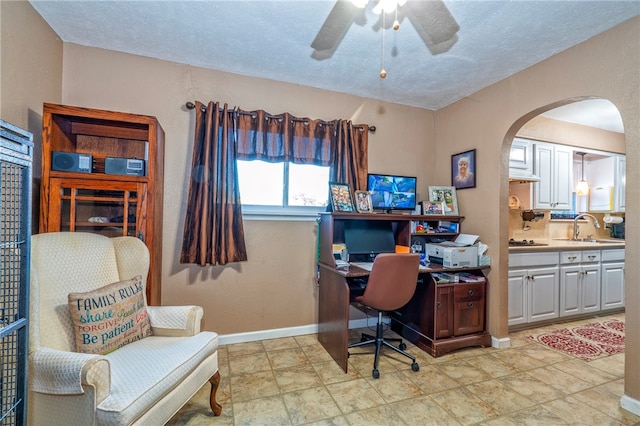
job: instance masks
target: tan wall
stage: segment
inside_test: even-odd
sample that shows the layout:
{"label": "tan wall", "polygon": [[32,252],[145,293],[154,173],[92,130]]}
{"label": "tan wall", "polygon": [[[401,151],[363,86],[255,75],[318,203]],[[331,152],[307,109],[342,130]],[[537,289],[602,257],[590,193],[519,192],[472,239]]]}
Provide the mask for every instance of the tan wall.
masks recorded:
{"label": "tan wall", "polygon": [[300,222],[264,221],[244,221],[249,261],[222,267],[200,267],[179,264],[179,260],[192,151],[193,125],[193,112],[184,109],[185,102],[197,99],[206,102],[213,99],[246,109],[262,109],[274,113],[288,111],[295,115],[324,119],[347,118],[355,122],[376,125],[377,131],[369,137],[370,170],[417,175],[423,196],[430,181],[433,159],[427,154],[433,148],[433,113],[426,110],[370,100],[301,86],[241,76],[67,43],[64,58],[63,102],[66,104],[153,115],[157,117],[165,130],[165,183],[163,273],[163,304],[201,304],[205,308],[204,328],[225,334],[315,324],[317,320],[317,290],[315,282],[316,225],[315,220]]}
{"label": "tan wall", "polygon": [[38,217],[37,206],[39,202],[38,194],[41,162],[42,102],[60,102],[62,93],[62,69],[63,43],[26,0],[17,1],[0,1],[0,118],[32,133],[34,138],[34,148],[33,171],[34,178],[33,215],[33,230],[38,228]]}
{"label": "tan wall", "polygon": [[[568,50],[474,94],[436,113],[437,166],[436,175],[443,176],[449,173],[448,161],[451,154],[472,148],[477,148],[477,188],[459,191],[458,198],[463,212],[473,211],[464,222],[466,231],[478,233],[489,246],[492,257],[492,269],[490,275],[489,314],[489,329],[494,338],[507,336],[507,276],[509,220],[508,199],[508,155],[512,138],[525,123],[540,113],[557,106],[570,99],[595,96],[603,97],[614,103],[621,113],[625,128],[627,163],[627,182],[635,182],[639,179],[640,125],[640,18],[635,18]],[[640,376],[633,370],[640,360],[640,289],[635,279],[627,279],[626,292],[627,334],[625,392],[633,398],[640,399]],[[639,254],[640,194],[637,187],[628,184],[626,223],[627,259],[637,259]],[[640,263],[627,261],[626,277],[640,276]]]}
{"label": "tan wall", "polygon": [[564,122],[540,116],[533,118],[518,130],[517,135],[521,137],[526,138],[577,147],[599,150],[616,153],[625,153],[625,135],[623,134],[572,123]]}
{"label": "tan wall", "polygon": [[36,134],[42,131],[41,117],[43,100],[54,102],[61,100],[62,62],[63,43],[26,0],[4,1],[0,2],[0,111],[0,117],[4,120]]}

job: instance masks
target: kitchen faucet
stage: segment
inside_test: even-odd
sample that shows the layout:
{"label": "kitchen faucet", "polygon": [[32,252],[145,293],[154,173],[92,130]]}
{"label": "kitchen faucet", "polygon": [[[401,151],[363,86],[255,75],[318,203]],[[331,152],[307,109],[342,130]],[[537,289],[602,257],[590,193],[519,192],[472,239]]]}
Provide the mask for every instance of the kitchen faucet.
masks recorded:
{"label": "kitchen faucet", "polygon": [[595,229],[600,229],[600,225],[597,219],[597,218],[590,214],[584,213],[580,214],[578,214],[574,219],[573,233],[573,237],[572,240],[578,240],[579,230],[578,224],[577,221],[581,218],[585,217],[589,217],[593,220]]}

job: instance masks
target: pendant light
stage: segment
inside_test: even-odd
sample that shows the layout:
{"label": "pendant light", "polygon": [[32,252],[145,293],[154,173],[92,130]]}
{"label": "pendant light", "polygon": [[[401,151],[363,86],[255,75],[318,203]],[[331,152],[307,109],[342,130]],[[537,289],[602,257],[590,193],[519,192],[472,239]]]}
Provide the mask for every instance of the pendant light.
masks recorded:
{"label": "pendant light", "polygon": [[587,181],[585,180],[584,175],[584,156],[587,154],[584,152],[576,152],[576,154],[581,156],[582,158],[582,162],[581,179],[578,183],[576,187],[576,194],[579,195],[587,195],[589,191],[589,186]]}

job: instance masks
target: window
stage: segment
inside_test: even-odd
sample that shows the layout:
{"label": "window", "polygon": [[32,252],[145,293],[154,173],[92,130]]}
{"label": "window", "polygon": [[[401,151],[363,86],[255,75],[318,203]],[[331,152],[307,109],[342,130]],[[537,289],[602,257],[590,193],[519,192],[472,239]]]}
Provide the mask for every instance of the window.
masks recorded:
{"label": "window", "polygon": [[581,196],[577,196],[575,190],[572,194],[571,210],[550,210],[550,219],[565,220],[572,220],[581,212],[586,212],[586,205],[587,197]]}
{"label": "window", "polygon": [[303,165],[291,163],[271,163],[257,160],[251,161],[237,160],[237,167],[241,201],[243,206],[243,214],[268,214],[302,216],[309,215],[316,216],[319,211],[325,211],[328,201],[329,167],[323,167],[312,165]]}

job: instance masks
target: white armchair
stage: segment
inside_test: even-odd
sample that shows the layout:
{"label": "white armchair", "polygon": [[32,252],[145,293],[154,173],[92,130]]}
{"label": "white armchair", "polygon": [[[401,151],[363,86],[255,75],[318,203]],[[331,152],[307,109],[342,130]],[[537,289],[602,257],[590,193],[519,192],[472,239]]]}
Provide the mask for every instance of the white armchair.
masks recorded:
{"label": "white armchair", "polygon": [[29,341],[29,379],[28,424],[101,425],[158,425],[166,423],[208,380],[211,384],[210,404],[214,415],[220,415],[221,409],[214,398],[221,378],[218,371],[218,335],[213,332],[199,332],[203,312],[200,306],[164,306],[147,308],[153,335],[126,345],[105,355],[94,355],[75,352],[74,333],[66,295],[73,292],[87,292],[140,274],[145,283],[149,266],[149,253],[144,243],[133,237],[108,238],[97,234],[61,232],[40,234],[32,236]]}

